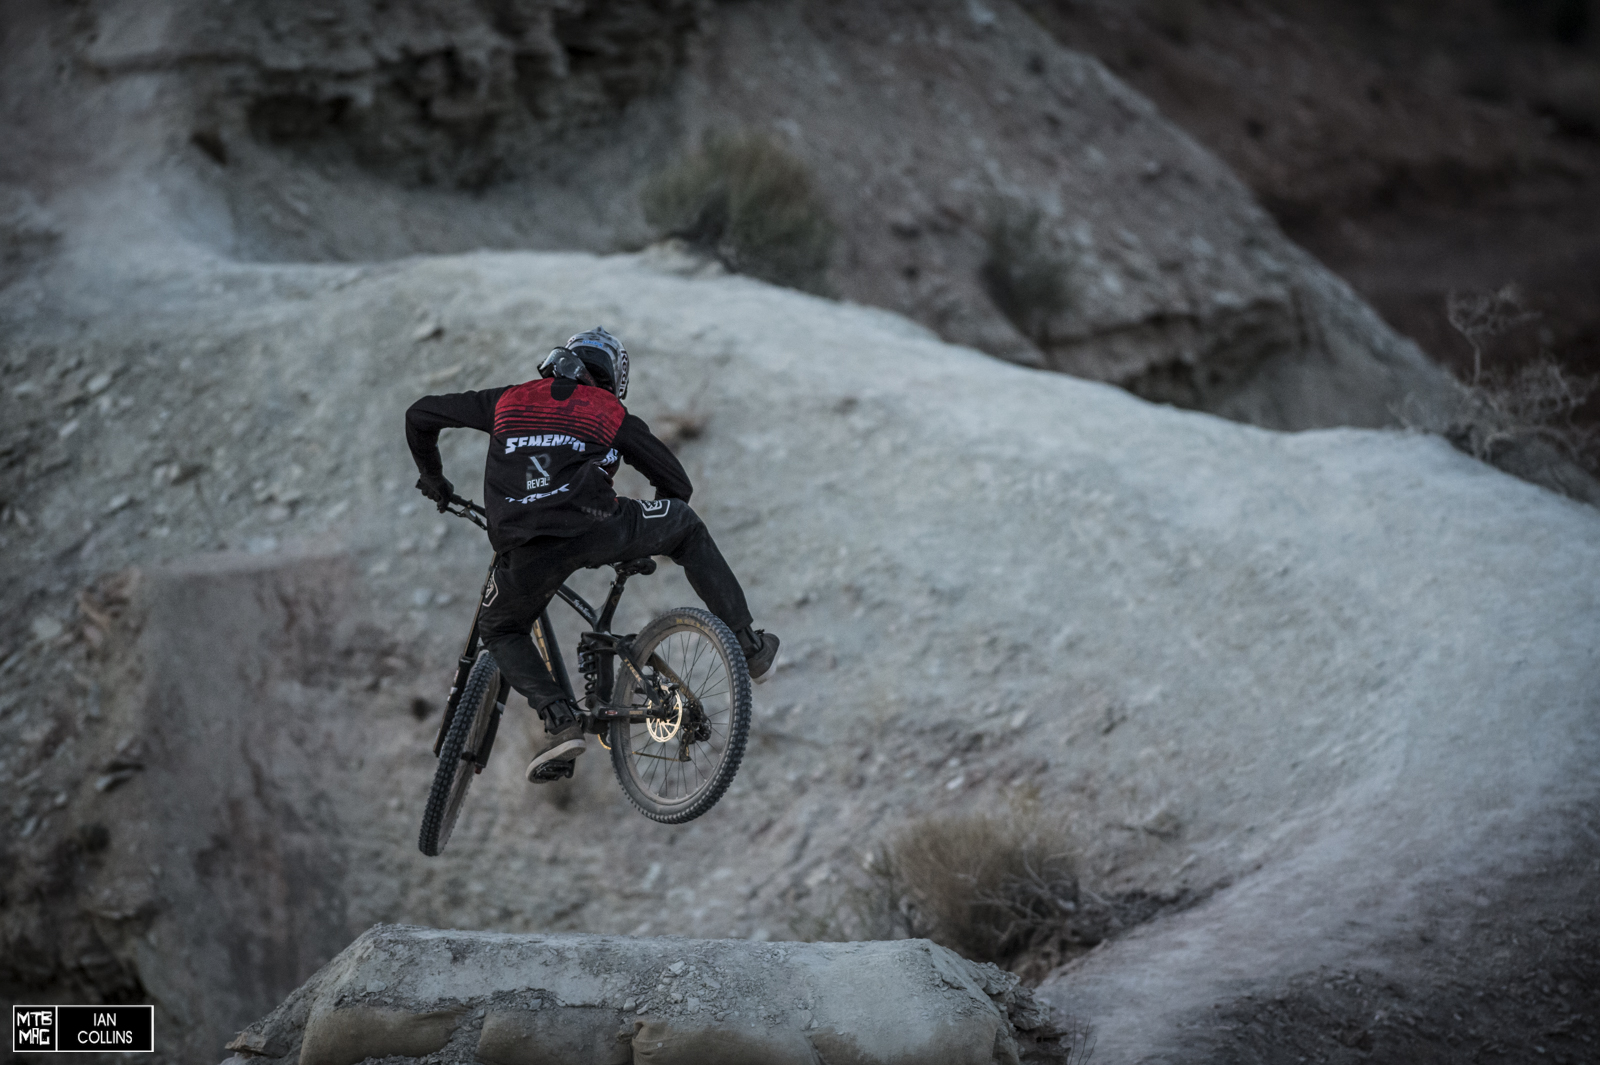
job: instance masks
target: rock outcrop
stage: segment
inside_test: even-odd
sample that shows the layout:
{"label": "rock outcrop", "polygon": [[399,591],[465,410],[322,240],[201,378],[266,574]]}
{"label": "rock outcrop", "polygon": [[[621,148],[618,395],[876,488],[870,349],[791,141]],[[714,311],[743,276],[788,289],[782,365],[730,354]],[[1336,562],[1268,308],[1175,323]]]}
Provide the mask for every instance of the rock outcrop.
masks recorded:
{"label": "rock outcrop", "polygon": [[[9,178],[66,201],[63,189],[102,169],[142,170],[152,185],[134,195],[166,228],[228,255],[270,260],[360,260],[487,247],[618,251],[653,240],[638,202],[642,184],[709,131],[748,130],[768,134],[809,167],[841,233],[831,277],[840,296],[906,313],[948,339],[1018,361],[1121,385],[1145,397],[1278,429],[1393,425],[1408,402],[1416,419],[1443,399],[1447,379],[1315,261],[1286,240],[1232,173],[1093,59],[1064,48],[1013,2],[855,5],[826,0],[786,3],[477,4],[464,0],[416,0],[389,16],[356,2],[225,6],[165,0],[111,6],[92,15],[18,20],[7,83],[15,95],[47,76],[56,95],[18,133],[36,172],[14,161]],[[1062,297],[1039,308],[996,287],[1024,259],[1057,276]],[[66,210],[89,229],[130,225],[81,203]],[[59,128],[104,129],[101,142],[59,145]],[[1002,226],[1022,227],[1008,244],[993,238]],[[59,159],[83,156],[65,178]]]}
{"label": "rock outcrop", "polygon": [[1015,977],[991,965],[976,965],[926,940],[845,944],[771,943],[569,935],[509,935],[381,925],[366,932],[268,1016],[245,1029],[229,1044],[231,1065],[353,1065],[370,1058],[414,1060],[437,1054],[495,1065],[744,1065],[1005,1065],[1066,1060],[1049,1019]]}
{"label": "rock outcrop", "polygon": [[[156,1003],[162,1050],[180,1060],[201,1060],[215,1052],[217,1035],[264,1011],[341,947],[357,929],[347,910],[365,811],[344,809],[340,777],[361,763],[361,744],[342,719],[351,705],[339,692],[338,674],[361,660],[348,633],[340,635],[351,577],[347,560],[334,556],[283,559],[242,554],[206,556],[186,565],[135,571],[118,583],[123,604],[112,619],[88,597],[83,618],[99,617],[90,669],[101,686],[83,747],[68,747],[80,777],[44,881],[14,870],[8,891],[28,904],[10,909],[5,922],[8,979],[70,996]],[[34,971],[16,972],[26,958]]]}

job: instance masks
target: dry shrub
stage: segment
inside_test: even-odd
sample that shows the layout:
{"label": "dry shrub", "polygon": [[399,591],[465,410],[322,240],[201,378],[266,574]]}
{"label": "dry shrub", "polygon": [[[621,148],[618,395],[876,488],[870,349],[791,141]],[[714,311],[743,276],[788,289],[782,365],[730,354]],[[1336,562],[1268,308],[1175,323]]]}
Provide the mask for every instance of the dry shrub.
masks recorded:
{"label": "dry shrub", "polygon": [[675,453],[686,443],[704,436],[710,415],[700,412],[692,406],[686,410],[670,410],[652,419],[654,434]]}
{"label": "dry shrub", "polygon": [[1484,461],[1495,462],[1505,450],[1531,439],[1548,443],[1564,457],[1592,470],[1596,467],[1596,427],[1580,423],[1575,416],[1600,384],[1595,378],[1570,375],[1547,354],[1513,371],[1492,371],[1482,375],[1477,385],[1464,387],[1456,417],[1446,436],[1459,448]]}
{"label": "dry shrub", "polygon": [[990,204],[985,236],[988,251],[979,276],[993,303],[1021,333],[1043,349],[1049,347],[1051,323],[1072,306],[1071,283],[1074,263],[1067,254],[1055,246],[1045,226],[1043,212],[1034,205],[999,198]]}
{"label": "dry shrub", "polygon": [[1473,374],[1468,387],[1477,387],[1483,378],[1483,362],[1486,346],[1495,338],[1537,318],[1536,314],[1522,310],[1520,294],[1515,286],[1508,285],[1494,293],[1461,293],[1452,291],[1446,298],[1447,321],[1468,341],[1473,353]]}
{"label": "dry shrub", "polygon": [[1589,472],[1600,470],[1600,448],[1594,423],[1580,419],[1582,409],[1600,385],[1599,379],[1571,374],[1547,351],[1517,367],[1484,365],[1492,340],[1538,318],[1536,314],[1522,310],[1520,294],[1510,285],[1495,293],[1449,294],[1446,307],[1449,323],[1468,341],[1474,355],[1471,379],[1458,382],[1458,397],[1442,433],[1453,445],[1480,460],[1583,499],[1589,487],[1547,466],[1569,463]]}
{"label": "dry shrub", "polygon": [[928,937],[972,959],[1010,966],[1021,957],[1044,950],[1055,957],[1060,941],[1086,941],[1084,949],[1103,938],[1104,919],[1094,916],[1095,902],[1085,903],[1066,833],[1030,809],[1001,816],[984,814],[934,818],[915,823],[874,854],[865,866],[870,883],[847,900],[862,933],[871,938]]}
{"label": "dry shrub", "polygon": [[720,260],[728,269],[777,284],[821,293],[836,232],[805,165],[767,136],[759,133],[723,134],[706,134],[699,148],[651,179],[641,197],[647,221],[666,235],[677,237]]}

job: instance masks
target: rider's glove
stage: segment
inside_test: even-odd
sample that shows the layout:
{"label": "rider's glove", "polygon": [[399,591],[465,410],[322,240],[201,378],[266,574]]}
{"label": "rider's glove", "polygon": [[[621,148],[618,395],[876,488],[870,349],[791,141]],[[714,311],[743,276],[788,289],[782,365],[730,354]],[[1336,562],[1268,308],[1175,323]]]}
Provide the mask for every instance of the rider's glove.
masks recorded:
{"label": "rider's glove", "polygon": [[416,488],[437,505],[439,511],[444,513],[454,492],[453,485],[441,472],[437,474],[423,474],[416,484]]}

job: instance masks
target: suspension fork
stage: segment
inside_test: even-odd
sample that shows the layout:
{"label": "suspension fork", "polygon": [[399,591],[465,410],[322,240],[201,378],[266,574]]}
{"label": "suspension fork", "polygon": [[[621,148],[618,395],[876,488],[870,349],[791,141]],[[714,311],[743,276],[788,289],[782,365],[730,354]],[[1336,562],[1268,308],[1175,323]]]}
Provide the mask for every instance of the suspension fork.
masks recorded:
{"label": "suspension fork", "polygon": [[[497,590],[494,583],[494,575],[501,556],[498,552],[492,558],[484,584],[475,609],[470,629],[462,651],[458,657],[457,669],[449,693],[444,713],[433,746],[433,755],[438,756],[476,658],[480,634],[480,617],[485,604]],[[503,676],[500,684],[505,685]]]}

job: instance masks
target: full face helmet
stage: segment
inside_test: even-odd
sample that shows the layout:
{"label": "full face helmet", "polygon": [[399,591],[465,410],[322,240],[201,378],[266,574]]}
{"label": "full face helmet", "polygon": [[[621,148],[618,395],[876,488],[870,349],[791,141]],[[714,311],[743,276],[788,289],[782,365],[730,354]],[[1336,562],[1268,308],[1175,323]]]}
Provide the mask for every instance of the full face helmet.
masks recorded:
{"label": "full face helmet", "polygon": [[628,355],[620,340],[604,329],[598,328],[571,336],[564,348],[555,349],[540,366],[541,377],[562,376],[611,390],[619,399],[625,398],[628,385]]}

